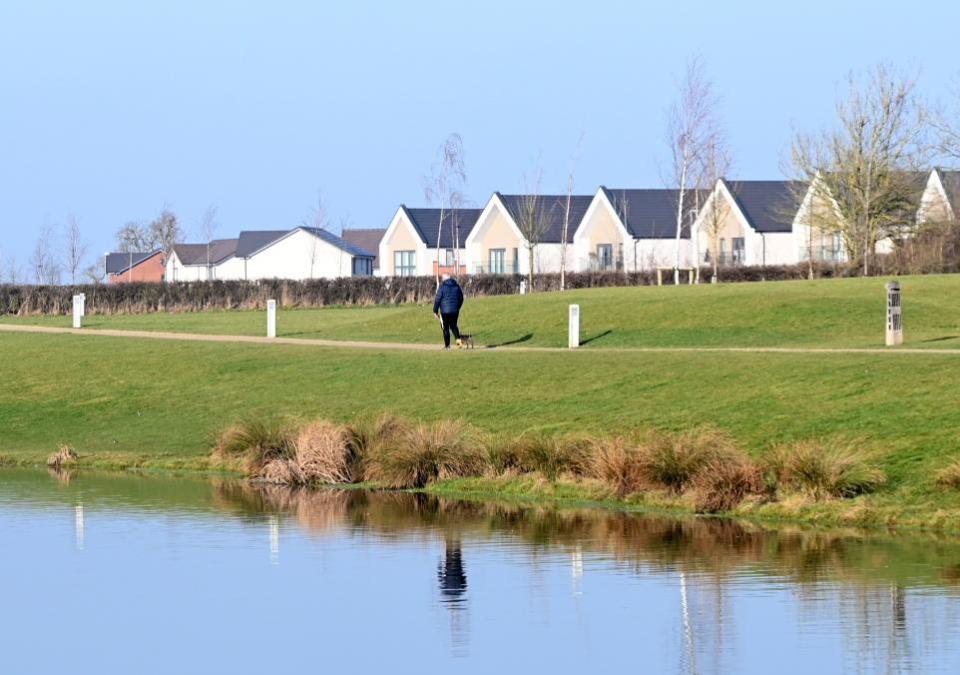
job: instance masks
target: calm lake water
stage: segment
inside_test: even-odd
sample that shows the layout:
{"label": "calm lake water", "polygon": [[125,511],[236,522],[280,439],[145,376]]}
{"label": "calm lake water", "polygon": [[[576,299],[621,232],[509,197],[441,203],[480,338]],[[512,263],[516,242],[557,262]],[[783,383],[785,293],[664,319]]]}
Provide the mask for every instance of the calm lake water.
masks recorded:
{"label": "calm lake water", "polygon": [[409,494],[261,489],[236,481],[82,473],[70,476],[18,469],[0,471],[0,532],[3,590],[0,673],[63,673],[478,672],[811,673],[960,672],[960,540],[921,535],[889,536],[757,527],[730,522],[447,500]]}

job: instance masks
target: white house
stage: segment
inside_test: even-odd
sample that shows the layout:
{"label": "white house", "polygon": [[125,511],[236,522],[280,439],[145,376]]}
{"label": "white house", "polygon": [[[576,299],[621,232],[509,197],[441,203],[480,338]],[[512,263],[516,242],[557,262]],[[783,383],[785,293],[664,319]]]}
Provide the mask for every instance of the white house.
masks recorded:
{"label": "white house", "polygon": [[[573,238],[574,250],[574,269],[581,271],[594,270],[619,270],[634,271],[673,267],[677,262],[677,249],[676,228],[679,191],[674,189],[612,189],[601,186],[589,206]],[[681,267],[691,267],[690,226],[696,215],[698,205],[707,198],[707,192],[690,190],[685,192],[684,201],[686,206],[679,245]]]}
{"label": "white house", "polygon": [[207,266],[207,244],[189,244],[176,246],[168,264],[168,279],[172,281],[188,281],[210,279],[230,280],[285,279],[298,280],[372,275],[375,254],[352,244],[322,228],[299,227],[289,230],[259,231],[242,231],[237,239],[211,241],[210,249],[218,254],[211,256],[211,265]]}
{"label": "white house", "polygon": [[796,181],[728,181],[720,179],[700,210],[692,228],[692,244],[700,265],[710,265],[715,255],[720,265],[778,265],[795,264],[812,255],[816,260],[837,261],[845,258],[841,236],[818,231],[814,214],[821,208],[833,208],[830,204],[817,204],[814,195],[819,191],[811,190],[808,183]]}
{"label": "white house", "polygon": [[567,215],[567,195],[504,195],[496,191],[483,209],[465,242],[466,255],[471,273],[488,274],[527,274],[530,266],[530,257],[521,225],[525,219],[537,219],[543,226],[543,233],[533,251],[534,255],[533,266],[536,273],[559,272],[562,249],[563,221],[567,220],[567,269],[573,270],[575,262],[574,237],[594,197],[587,195],[574,195],[570,197],[569,215]]}
{"label": "white house", "polygon": [[[432,276],[438,273],[458,274],[468,270],[463,243],[474,228],[481,209],[409,208],[401,204],[379,242],[380,276]],[[440,253],[439,267],[437,257],[438,234]],[[459,259],[460,269],[455,268]]]}
{"label": "white house", "polygon": [[178,244],[174,246],[166,262],[166,271],[165,278],[169,281],[198,281],[225,278],[223,264],[232,259],[235,253],[238,239],[217,239],[205,244]]}

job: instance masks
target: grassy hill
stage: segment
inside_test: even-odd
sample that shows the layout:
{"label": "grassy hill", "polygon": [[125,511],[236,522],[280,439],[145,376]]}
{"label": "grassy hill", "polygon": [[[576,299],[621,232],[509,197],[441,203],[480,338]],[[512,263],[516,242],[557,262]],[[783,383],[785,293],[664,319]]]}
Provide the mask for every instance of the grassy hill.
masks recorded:
{"label": "grassy hill", "polygon": [[[584,347],[707,346],[882,347],[885,304],[884,278],[660,287],[612,288],[541,294],[468,299],[461,322],[463,329],[474,334],[479,345],[566,346],[567,305],[579,302]],[[398,341],[403,342],[438,342],[439,331],[427,305],[411,305],[394,307],[336,308],[280,311],[277,332],[288,337]],[[902,279],[906,341],[911,347],[960,347],[960,276],[915,276]],[[252,335],[265,335],[265,312],[219,311],[200,313],[92,316],[86,318],[86,327]],[[68,326],[70,317],[3,317],[0,321]]]}
{"label": "grassy hill", "polygon": [[[581,303],[587,335],[602,335],[578,352],[445,351],[379,351],[272,344],[199,343],[72,335],[0,334],[3,385],[0,389],[0,453],[17,462],[41,460],[63,441],[104,464],[144,463],[161,466],[202,467],[216,432],[237,419],[283,414],[342,419],[386,411],[427,420],[460,417],[488,431],[515,434],[528,430],[614,434],[641,428],[676,430],[711,424],[727,432],[750,454],[760,457],[779,442],[836,437],[872,452],[890,478],[883,492],[856,500],[857,507],[890,514],[888,520],[918,524],[948,514],[960,525],[960,494],[935,487],[935,472],[960,455],[960,393],[953,383],[960,378],[960,358],[951,354],[751,353],[648,353],[590,349],[595,346],[875,346],[882,343],[883,287],[878,279],[672,288],[609,289],[471,301],[464,325],[484,325],[485,342],[509,342],[530,334],[524,345],[560,345],[565,341],[565,304]],[[421,307],[287,311],[282,314],[283,335],[435,342],[438,336],[428,309]],[[951,346],[960,342],[960,277],[923,277],[903,281],[907,346]],[[264,313],[222,312],[205,314],[89,317],[89,326],[259,334]],[[32,320],[64,325],[64,317]]]}

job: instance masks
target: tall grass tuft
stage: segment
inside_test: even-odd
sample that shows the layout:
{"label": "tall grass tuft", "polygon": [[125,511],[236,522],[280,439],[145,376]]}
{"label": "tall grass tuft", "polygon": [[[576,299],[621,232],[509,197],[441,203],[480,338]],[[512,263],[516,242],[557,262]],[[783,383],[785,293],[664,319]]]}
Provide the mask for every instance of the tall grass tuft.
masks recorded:
{"label": "tall grass tuft", "polygon": [[589,465],[589,440],[584,438],[550,436],[542,433],[525,433],[513,442],[513,452],[516,456],[519,470],[527,472],[539,472],[549,479],[554,480],[562,474],[585,475]]}
{"label": "tall grass tuft", "polygon": [[347,427],[324,420],[318,420],[305,424],[298,432],[295,439],[295,463],[302,481],[308,483],[353,483],[358,477],[358,456],[354,454]]}
{"label": "tall grass tuft", "polygon": [[649,475],[646,458],[637,445],[621,437],[609,439],[598,439],[592,443],[590,454],[590,474],[608,484],[620,498],[640,490],[649,484]]}
{"label": "tall grass tuft", "polygon": [[431,424],[421,423],[400,429],[375,443],[372,447],[366,465],[366,478],[391,488],[419,488],[438,479],[480,475],[484,470],[486,457],[480,437],[471,427],[460,421],[441,421]]}
{"label": "tall grass tuft", "polygon": [[937,473],[936,480],[936,485],[943,488],[960,489],[960,459],[955,459],[948,465],[942,469]]}
{"label": "tall grass tuft", "polygon": [[718,464],[737,456],[738,452],[730,437],[715,429],[709,427],[673,435],[651,434],[641,440],[643,453],[646,460],[646,469],[651,480],[677,493],[682,492],[706,466]]}
{"label": "tall grass tuft", "polygon": [[777,447],[767,461],[768,470],[778,485],[804,492],[815,499],[836,498],[849,498],[875,491],[886,482],[885,472],[871,464],[869,457],[862,451],[848,446],[812,441],[800,441]]}
{"label": "tall grass tuft", "polygon": [[727,457],[711,459],[702,466],[692,482],[696,495],[695,510],[699,513],[717,513],[733,509],[749,496],[764,493],[766,486],[762,470],[743,456],[731,456]]}
{"label": "tall grass tuft", "polygon": [[[266,466],[275,460],[295,460],[296,450],[293,441],[293,431],[290,423],[277,418],[271,418],[264,420],[246,420],[230,426],[221,434],[214,452],[215,457],[222,459],[238,459],[244,463],[246,470],[251,476],[259,477]],[[279,468],[273,467],[271,471],[276,473]]]}

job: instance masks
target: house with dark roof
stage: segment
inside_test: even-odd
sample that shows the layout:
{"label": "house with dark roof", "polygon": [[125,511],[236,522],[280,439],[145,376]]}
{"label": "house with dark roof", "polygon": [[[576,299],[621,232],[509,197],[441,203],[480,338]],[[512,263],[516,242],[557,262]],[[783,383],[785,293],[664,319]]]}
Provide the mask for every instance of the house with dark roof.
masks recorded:
{"label": "house with dark roof", "polygon": [[105,269],[109,283],[135,282],[153,282],[158,283],[163,281],[165,272],[163,251],[158,250],[147,252],[117,252],[107,253],[105,257]]}
{"label": "house with dark roof", "polygon": [[466,261],[465,242],[477,222],[482,209],[466,209],[412,208],[401,204],[381,238],[379,246],[380,276],[430,276],[443,273],[462,274],[469,271]]}
{"label": "house with dark roof", "polygon": [[178,281],[209,279],[233,280],[284,279],[298,280],[372,275],[375,253],[349,242],[325,229],[302,226],[287,230],[258,230],[242,231],[236,239],[214,240],[208,244],[187,244],[175,246],[176,266],[171,268],[170,279]]}
{"label": "house with dark roof", "polygon": [[195,281],[228,278],[229,273],[225,266],[233,257],[237,248],[238,239],[216,239],[204,244],[178,244],[174,245],[166,262],[166,280],[171,281]]}
{"label": "house with dark roof", "polygon": [[955,223],[960,212],[960,171],[935,168],[930,173],[925,184],[920,198],[917,216],[917,222],[921,224],[928,223],[942,224],[947,223]]}
{"label": "house with dark roof", "polygon": [[380,268],[379,249],[380,244],[386,232],[386,228],[344,228],[340,236],[346,241],[352,245],[375,254],[373,262],[373,268],[374,274],[378,274]]}
{"label": "house with dark roof", "polygon": [[[506,195],[495,192],[480,214],[472,230],[465,240],[466,257],[470,273],[491,274],[526,274],[531,266],[530,251],[524,231],[535,229],[540,232],[539,240],[532,250],[532,270],[537,273],[559,272],[562,253],[566,249],[567,268],[572,270],[574,237],[594,197],[587,195],[571,195],[568,202],[567,195]],[[566,248],[563,243],[564,231],[566,231]]]}
{"label": "house with dark roof", "polygon": [[720,179],[700,210],[691,230],[691,244],[699,265],[776,265],[795,264],[810,258],[826,262],[844,261],[847,253],[839,234],[817,227],[817,221],[826,222],[825,214],[835,211],[837,205],[806,181],[774,180],[751,180],[731,181]]}
{"label": "house with dark roof", "polygon": [[602,271],[621,270],[633,271],[672,267],[676,264],[678,246],[680,251],[680,267],[691,266],[690,230],[699,208],[709,195],[706,191],[684,191],[684,213],[679,246],[676,235],[677,227],[677,213],[680,194],[677,189],[624,189],[601,186],[586,212],[573,238],[575,260],[573,269]]}

